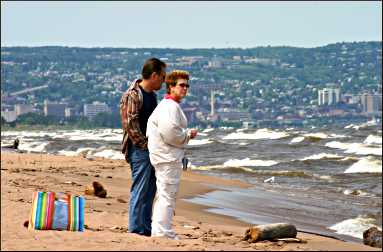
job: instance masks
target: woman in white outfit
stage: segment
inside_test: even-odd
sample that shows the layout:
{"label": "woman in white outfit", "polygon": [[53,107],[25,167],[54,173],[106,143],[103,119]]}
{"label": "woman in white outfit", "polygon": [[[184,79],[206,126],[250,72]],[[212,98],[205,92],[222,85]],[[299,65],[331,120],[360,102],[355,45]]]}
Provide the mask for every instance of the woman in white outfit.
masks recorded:
{"label": "woman in white outfit", "polygon": [[187,129],[187,119],[179,104],[183,98],[187,95],[189,75],[187,71],[173,70],[166,78],[167,93],[162,101],[158,104],[156,108],[148,119],[147,128],[148,145],[150,160],[155,169],[157,190],[157,197],[154,204],[152,223],[152,231],[151,236],[156,237],[164,237],[172,239],[178,239],[172,228],[172,219],[175,211],[175,203],[180,181],[182,170],[182,158],[184,157],[185,147],[190,139],[197,135],[197,129]]}

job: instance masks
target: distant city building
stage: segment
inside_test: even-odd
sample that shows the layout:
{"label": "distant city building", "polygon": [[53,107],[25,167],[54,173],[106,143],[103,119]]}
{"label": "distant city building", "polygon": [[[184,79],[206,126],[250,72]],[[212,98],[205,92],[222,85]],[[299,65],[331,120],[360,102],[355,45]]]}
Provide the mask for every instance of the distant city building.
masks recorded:
{"label": "distant city building", "polygon": [[58,103],[50,102],[47,100],[45,100],[44,103],[44,115],[47,116],[56,116],[62,118],[66,117],[65,116],[65,109],[67,105],[68,104],[62,103]]}
{"label": "distant city building", "polygon": [[65,108],[65,117],[71,117],[76,115],[76,112],[74,108],[70,108],[69,107]]}
{"label": "distant city building", "polygon": [[333,105],[340,102],[340,89],[338,88],[325,88],[321,90],[318,90],[318,105],[320,106]]}
{"label": "distant city building", "polygon": [[251,114],[247,112],[234,111],[230,111],[228,112],[218,112],[217,115],[219,116],[220,120],[227,122],[242,121],[240,122],[247,121],[249,122],[252,121]]}
{"label": "distant city building", "polygon": [[213,116],[215,115],[215,95],[214,97],[215,93],[214,90],[211,90],[211,101],[210,99],[211,110],[210,115]]}
{"label": "distant city building", "polygon": [[12,122],[16,120],[17,118],[16,111],[14,110],[2,110],[1,113],[1,117],[3,117],[6,122]]}
{"label": "distant city building", "polygon": [[219,59],[214,59],[208,62],[208,67],[211,68],[219,68],[223,67],[224,63],[223,64],[223,60]]}
{"label": "distant city building", "polygon": [[196,113],[198,109],[195,107],[184,107],[186,108],[182,108],[183,112],[184,112],[186,117],[188,121],[188,123],[195,123],[197,122],[197,118]]}
{"label": "distant city building", "polygon": [[361,97],[362,111],[369,114],[377,113],[382,112],[382,95],[380,94],[363,94],[359,97]]}
{"label": "distant city building", "polygon": [[345,93],[342,97],[342,101],[343,101],[347,104],[356,104],[360,103],[360,95],[346,94]]}
{"label": "distant city building", "polygon": [[91,104],[84,104],[84,116],[90,118],[88,119],[92,119],[99,113],[105,112],[109,112],[110,110],[107,104],[95,101]]}
{"label": "distant city building", "polygon": [[32,105],[28,104],[16,104],[15,107],[16,116],[17,116],[28,113],[33,112],[34,112],[34,107]]}

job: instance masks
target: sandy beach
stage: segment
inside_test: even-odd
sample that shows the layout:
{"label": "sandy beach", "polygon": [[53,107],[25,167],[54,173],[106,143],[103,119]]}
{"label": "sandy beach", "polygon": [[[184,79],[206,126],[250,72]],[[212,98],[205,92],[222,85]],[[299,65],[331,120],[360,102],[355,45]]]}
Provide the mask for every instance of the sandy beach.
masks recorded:
{"label": "sandy beach", "polygon": [[[1,152],[1,250],[97,250],[101,251],[112,250],[264,250],[273,251],[277,250],[328,251],[381,251],[381,249],[366,246],[360,243],[347,242],[327,237],[299,232],[297,236],[302,242],[270,241],[263,241],[255,243],[250,243],[242,240],[246,229],[251,225],[223,215],[214,214],[206,211],[207,207],[182,200],[213,191],[215,186],[223,186],[231,190],[238,188],[246,188],[250,186],[238,180],[225,180],[217,177],[205,176],[188,171],[183,172],[177,201],[175,218],[173,222],[175,230],[181,239],[175,240],[146,237],[133,234],[127,232],[130,183],[130,168],[124,160],[113,160],[101,158],[87,159],[81,156],[71,157],[42,154],[31,154],[9,153]],[[87,227],[84,232],[56,231],[52,230],[44,231],[29,230],[23,226],[24,221],[28,220],[31,207],[32,192],[40,190],[44,191],[65,192],[73,194],[84,195],[86,201],[85,208],[85,223]],[[91,185],[93,181],[99,181],[107,191],[107,198],[102,198],[84,194],[85,187]]]}

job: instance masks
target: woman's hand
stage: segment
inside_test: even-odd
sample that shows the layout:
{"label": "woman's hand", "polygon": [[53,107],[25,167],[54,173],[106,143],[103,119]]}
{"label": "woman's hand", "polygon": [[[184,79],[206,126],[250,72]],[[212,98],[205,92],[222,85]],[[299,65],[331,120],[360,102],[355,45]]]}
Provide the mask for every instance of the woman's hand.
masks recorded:
{"label": "woman's hand", "polygon": [[196,137],[197,135],[197,129],[194,128],[190,130],[190,138],[192,139]]}

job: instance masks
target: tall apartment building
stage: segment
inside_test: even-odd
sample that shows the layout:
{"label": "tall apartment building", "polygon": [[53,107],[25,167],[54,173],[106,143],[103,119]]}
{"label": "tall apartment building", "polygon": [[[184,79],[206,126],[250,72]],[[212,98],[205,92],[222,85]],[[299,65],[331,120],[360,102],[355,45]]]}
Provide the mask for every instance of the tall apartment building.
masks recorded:
{"label": "tall apartment building", "polygon": [[88,119],[92,119],[99,113],[106,112],[110,112],[110,110],[107,104],[98,102],[97,101],[90,104],[84,104],[84,116],[90,118]]}
{"label": "tall apartment building", "polygon": [[321,90],[318,90],[318,104],[319,106],[326,105],[333,105],[339,102],[340,100],[340,89],[338,88],[325,88]]}
{"label": "tall apartment building", "polygon": [[62,103],[58,103],[50,102],[47,100],[45,100],[44,103],[44,115],[47,116],[51,115],[54,116],[61,117],[59,118],[64,118],[65,116],[65,109],[67,105],[68,104]]}
{"label": "tall apartment building", "polygon": [[382,112],[382,95],[380,94],[363,94],[359,97],[361,97],[362,111],[369,114],[377,113]]}
{"label": "tall apartment building", "polygon": [[34,110],[33,106],[29,104],[17,104],[13,107],[15,108],[16,116],[17,116],[31,112],[35,111]]}

